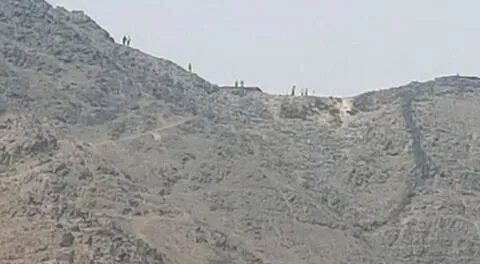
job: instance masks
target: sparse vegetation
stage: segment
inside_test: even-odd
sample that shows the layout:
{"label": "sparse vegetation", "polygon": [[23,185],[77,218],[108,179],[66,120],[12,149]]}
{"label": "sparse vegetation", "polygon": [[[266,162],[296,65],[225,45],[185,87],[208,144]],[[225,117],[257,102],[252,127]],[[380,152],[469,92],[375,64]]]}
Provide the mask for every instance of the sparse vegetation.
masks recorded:
{"label": "sparse vegetation", "polygon": [[85,263],[182,264],[227,263],[250,264],[285,263],[393,263],[478,263],[480,248],[478,230],[480,191],[478,160],[480,149],[477,132],[480,122],[477,112],[480,95],[480,78],[452,76],[347,98],[269,95],[260,91],[239,93],[213,85],[169,61],[150,56],[130,47],[114,43],[107,33],[85,14],[53,8],[42,0],[1,0],[0,5],[0,88],[2,92],[0,117],[0,263]]}

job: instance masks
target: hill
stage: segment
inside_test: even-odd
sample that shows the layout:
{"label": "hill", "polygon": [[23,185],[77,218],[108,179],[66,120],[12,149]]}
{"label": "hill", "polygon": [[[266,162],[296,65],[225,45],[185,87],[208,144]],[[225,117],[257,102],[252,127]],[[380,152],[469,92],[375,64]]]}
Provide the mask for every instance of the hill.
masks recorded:
{"label": "hill", "polygon": [[480,212],[479,123],[480,78],[451,76],[346,98],[294,97],[220,88],[165,59],[155,58],[132,48],[116,44],[108,33],[82,12],[53,8],[42,0],[1,0],[0,5],[0,216],[0,263],[126,263],[177,264],[230,263],[247,264],[286,263],[390,263],[480,263]]}

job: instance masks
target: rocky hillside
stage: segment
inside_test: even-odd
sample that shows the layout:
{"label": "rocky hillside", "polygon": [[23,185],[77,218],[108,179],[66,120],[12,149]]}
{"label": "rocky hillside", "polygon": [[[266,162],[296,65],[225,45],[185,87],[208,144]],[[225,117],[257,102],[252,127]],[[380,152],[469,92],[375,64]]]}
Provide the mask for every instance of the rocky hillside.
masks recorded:
{"label": "rocky hillside", "polygon": [[316,263],[334,264],[480,263],[480,118],[479,114],[480,78],[453,76],[360,95],[353,98],[290,97],[247,91],[233,91],[222,89],[170,62],[115,43],[109,34],[82,12],[53,8],[42,0],[0,0],[0,231],[0,263],[11,264],[30,263],[239,264]]}

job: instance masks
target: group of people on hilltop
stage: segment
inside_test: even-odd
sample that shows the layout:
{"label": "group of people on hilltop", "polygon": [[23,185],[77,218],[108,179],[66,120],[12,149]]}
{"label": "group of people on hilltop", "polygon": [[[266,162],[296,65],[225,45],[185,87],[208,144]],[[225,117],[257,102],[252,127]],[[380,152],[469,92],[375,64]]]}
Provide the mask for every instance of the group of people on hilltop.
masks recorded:
{"label": "group of people on hilltop", "polygon": [[123,36],[122,40],[122,44],[125,45],[130,46],[130,42],[131,40],[130,36]]}
{"label": "group of people on hilltop", "polygon": [[[301,96],[308,96],[308,88],[304,88],[306,89],[302,89],[301,92]],[[297,85],[293,85],[291,91],[291,96],[295,96],[296,86]]]}
{"label": "group of people on hilltop", "polygon": [[[242,87],[244,87],[244,81],[242,80],[239,82],[237,79],[235,82],[235,88]],[[240,83],[240,87],[239,85]]]}
{"label": "group of people on hilltop", "polygon": [[[130,36],[126,36],[124,35],[122,39],[122,44],[128,46],[130,46],[131,39]],[[243,80],[237,81],[239,80],[235,80],[234,86],[236,87],[234,88],[243,87],[244,87],[244,82]],[[301,96],[308,96],[308,89],[306,88],[301,90]],[[295,96],[296,87],[297,86],[293,85],[291,91],[291,96]],[[190,62],[188,65],[188,70],[191,74],[192,72],[192,66]]]}

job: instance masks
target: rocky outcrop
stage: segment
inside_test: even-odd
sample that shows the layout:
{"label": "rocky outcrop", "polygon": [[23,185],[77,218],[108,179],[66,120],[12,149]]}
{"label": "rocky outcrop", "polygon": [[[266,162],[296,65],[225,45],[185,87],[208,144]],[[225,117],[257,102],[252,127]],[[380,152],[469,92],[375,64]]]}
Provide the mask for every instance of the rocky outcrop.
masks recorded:
{"label": "rocky outcrop", "polygon": [[480,78],[452,76],[359,95],[352,98],[295,97],[222,89],[170,62],[115,43],[108,33],[82,12],[52,7],[42,0],[1,0],[0,5],[0,223],[0,263],[239,263],[478,263],[480,248],[478,226],[480,205],[478,102],[480,95]]}

